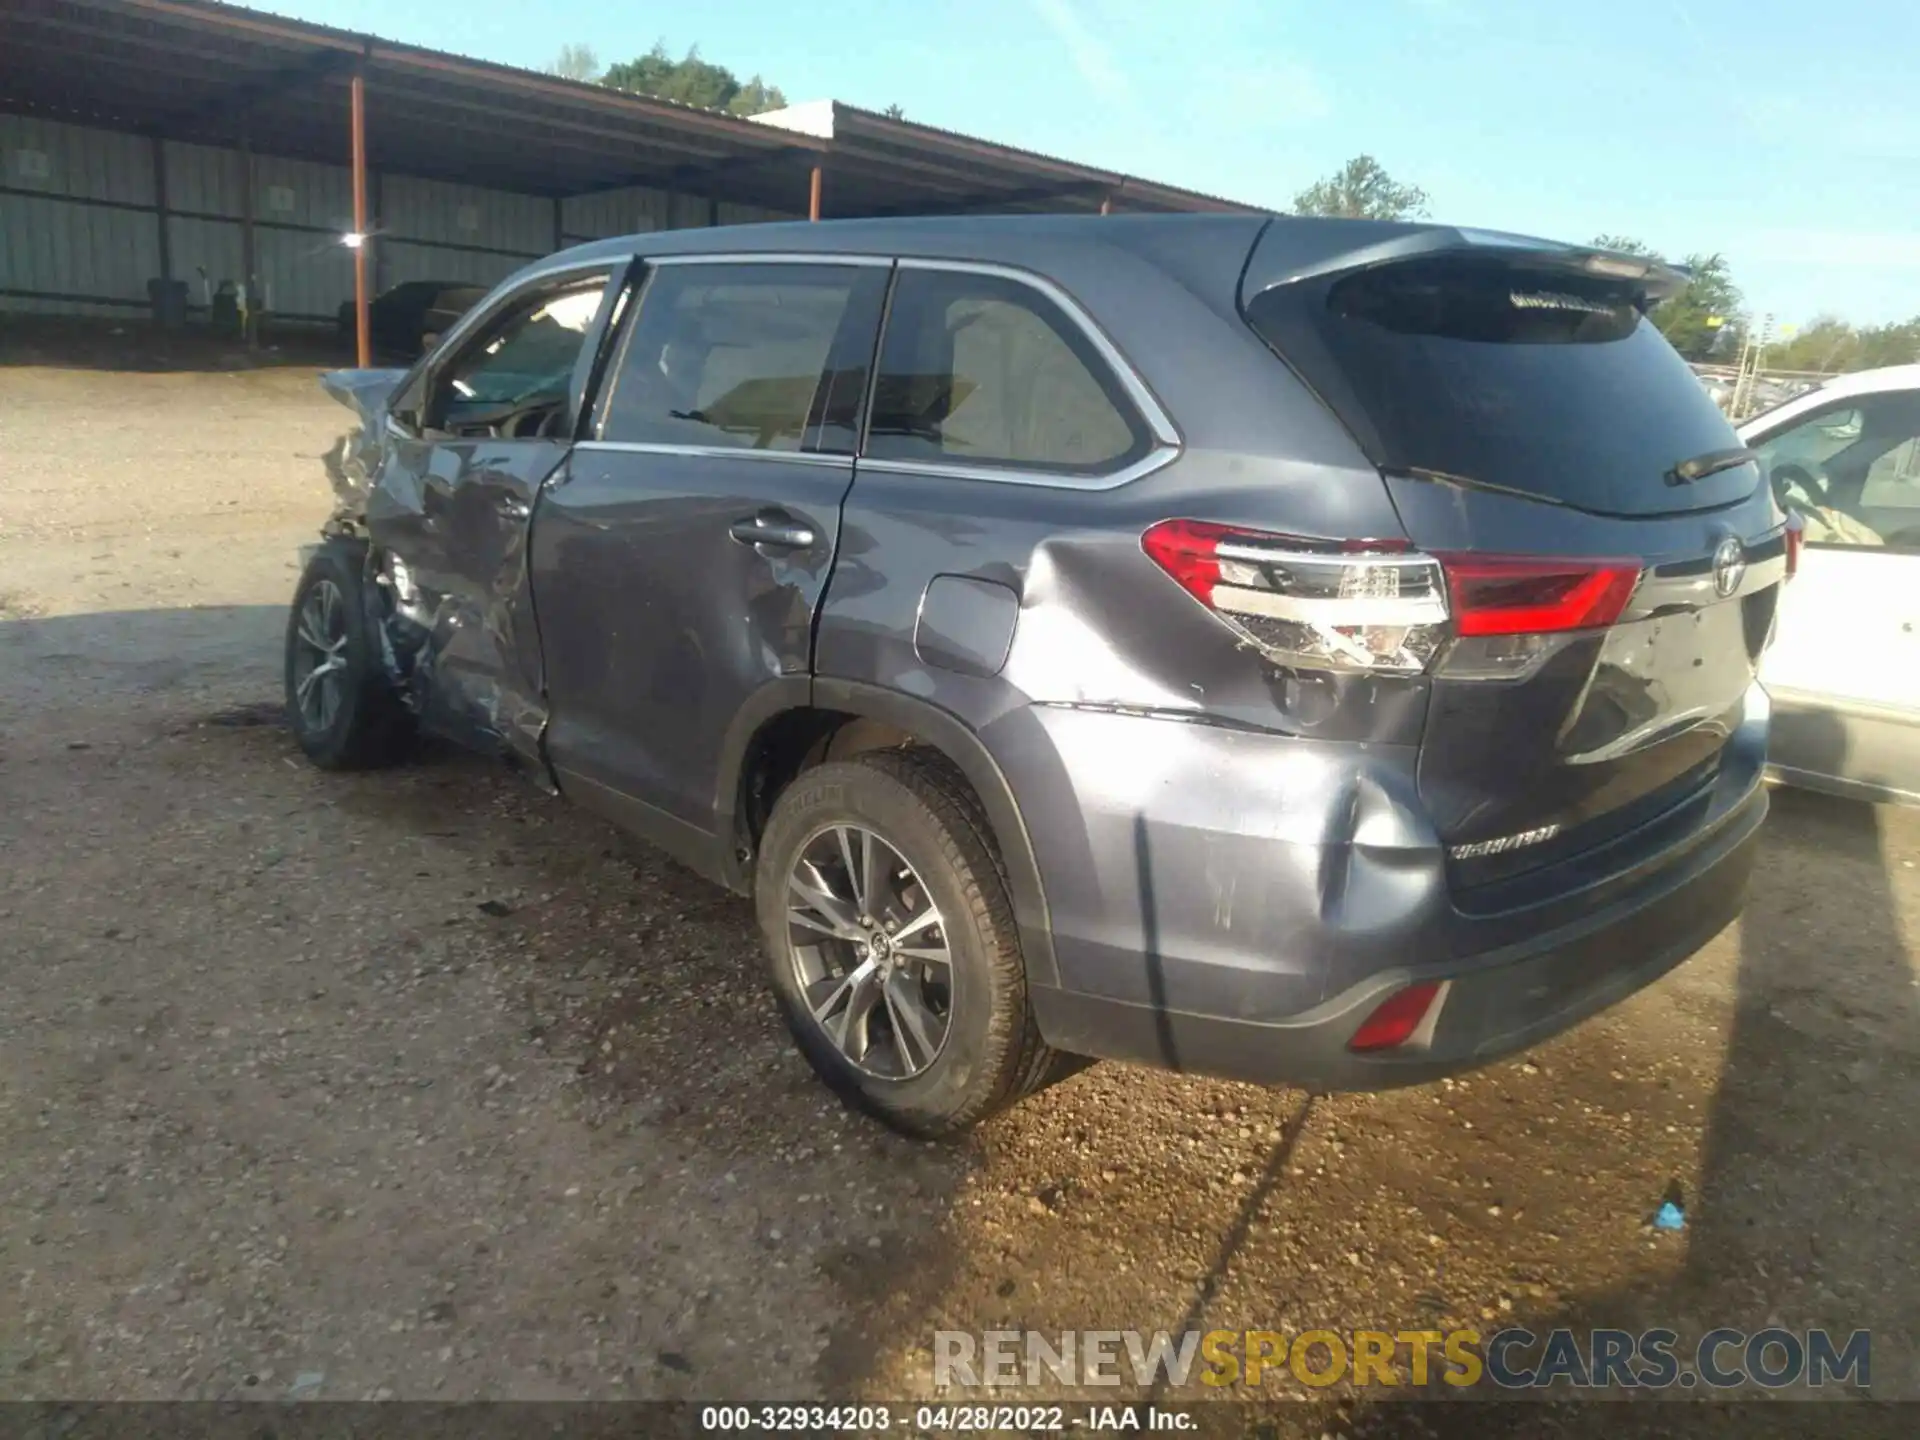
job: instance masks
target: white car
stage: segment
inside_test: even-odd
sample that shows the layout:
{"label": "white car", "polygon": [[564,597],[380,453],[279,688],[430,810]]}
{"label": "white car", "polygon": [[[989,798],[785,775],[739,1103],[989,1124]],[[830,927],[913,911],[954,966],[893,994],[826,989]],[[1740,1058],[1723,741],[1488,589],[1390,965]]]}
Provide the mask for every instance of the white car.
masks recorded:
{"label": "white car", "polygon": [[1741,439],[1759,454],[1780,505],[1803,518],[1805,544],[1799,569],[1782,602],[1775,642],[1763,662],[1762,679],[1774,701],[1771,767],[1782,782],[1864,799],[1920,804],[1920,364],[1839,376],[1741,424]]}

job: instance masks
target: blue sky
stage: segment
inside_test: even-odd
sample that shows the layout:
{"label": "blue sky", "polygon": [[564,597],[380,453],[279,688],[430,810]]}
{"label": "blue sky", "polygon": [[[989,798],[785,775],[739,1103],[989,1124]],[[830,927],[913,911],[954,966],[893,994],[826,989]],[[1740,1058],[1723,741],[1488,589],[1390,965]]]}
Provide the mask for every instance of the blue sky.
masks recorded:
{"label": "blue sky", "polygon": [[1549,0],[910,0],[718,0],[662,7],[551,0],[536,8],[497,0],[264,0],[264,8],[349,29],[539,68],[568,40],[591,43],[603,63],[631,57],[663,39],[676,54],[697,42],[707,58],[780,84],[791,101],[830,97],[875,108],[898,102],[914,120],[1280,208],[1301,188],[1361,151],[1430,193],[1437,219],[1583,241],[1602,231],[1634,235],[1671,254],[1723,250],[1753,309],[1792,323],[1828,311],[1863,324],[1920,315],[1920,5],[1904,0],[1620,0],[1577,6]]}

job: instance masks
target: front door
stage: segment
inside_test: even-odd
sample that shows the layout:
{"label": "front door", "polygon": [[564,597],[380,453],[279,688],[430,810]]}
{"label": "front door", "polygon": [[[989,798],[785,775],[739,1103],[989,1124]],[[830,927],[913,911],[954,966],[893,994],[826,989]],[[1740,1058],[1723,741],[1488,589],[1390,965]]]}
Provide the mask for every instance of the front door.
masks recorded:
{"label": "front door", "polygon": [[548,754],[564,790],[709,873],[720,873],[732,838],[718,834],[718,783],[723,737],[741,711],[783,692],[803,704],[809,691],[814,619],[832,567],[889,267],[842,258],[708,261],[686,256],[655,261],[627,324],[591,432],[541,496],[532,533],[532,587],[542,629],[550,720]]}
{"label": "front door", "polygon": [[1869,797],[1920,800],[1920,391],[1866,393],[1822,403],[1783,423],[1747,435],[1762,456],[1781,505],[1801,516],[1806,542],[1798,576],[1783,597],[1776,641],[1766,657],[1761,676],[1776,705],[1769,759],[1784,778]]}
{"label": "front door", "polygon": [[610,290],[608,270],[570,272],[504,298],[445,358],[435,357],[417,385],[396,401],[380,480],[368,499],[368,526],[375,543],[401,562],[392,570],[403,612],[430,630],[430,639],[409,662],[426,726],[476,748],[503,749],[537,766],[544,715],[538,635],[532,619],[525,561],[529,520],[539,488],[563,461],[571,442],[583,352]]}

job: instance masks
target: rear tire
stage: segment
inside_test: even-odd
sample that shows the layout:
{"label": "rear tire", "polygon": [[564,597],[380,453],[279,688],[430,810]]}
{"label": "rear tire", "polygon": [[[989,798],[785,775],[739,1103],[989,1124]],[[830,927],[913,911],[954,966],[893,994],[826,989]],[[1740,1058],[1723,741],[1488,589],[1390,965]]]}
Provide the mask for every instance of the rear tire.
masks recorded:
{"label": "rear tire", "polygon": [[[779,797],[762,839],[756,870],[756,906],[772,987],[797,1044],[819,1075],[847,1102],[907,1134],[931,1138],[956,1134],[1050,1082],[1063,1068],[1038,1034],[1028,1003],[1025,970],[1005,879],[976,800],[956,773],[932,752],[890,749],[808,769]],[[868,872],[866,837],[878,837],[879,869]],[[817,904],[792,887],[796,876],[819,897]],[[862,982],[854,973],[870,964],[884,967]],[[874,876],[862,891],[854,872]],[[861,898],[872,912],[859,924]],[[926,958],[944,949],[945,965]]]}
{"label": "rear tire", "polygon": [[337,542],[322,547],[308,564],[296,589],[286,631],[284,670],[288,724],[302,750],[315,765],[330,770],[379,768],[399,763],[410,751],[415,733],[414,718],[385,676],[366,603],[362,551]]}

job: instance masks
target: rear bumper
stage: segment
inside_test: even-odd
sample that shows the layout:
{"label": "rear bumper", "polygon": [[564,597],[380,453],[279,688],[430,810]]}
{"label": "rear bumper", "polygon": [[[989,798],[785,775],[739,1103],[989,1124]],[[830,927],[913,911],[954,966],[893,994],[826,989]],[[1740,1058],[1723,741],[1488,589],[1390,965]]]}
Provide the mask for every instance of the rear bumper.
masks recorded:
{"label": "rear bumper", "polygon": [[[1411,782],[1413,758],[1387,747],[1332,745],[1109,714],[1050,717],[1055,783],[1123,754],[1133,760],[1122,774],[1083,775],[1072,806],[1024,807],[1047,891],[1059,983],[1031,987],[1040,1031],[1060,1050],[1262,1082],[1335,1089],[1388,1089],[1485,1064],[1550,1037],[1645,986],[1684,960],[1739,915],[1768,804],[1763,784],[1767,704],[1757,687],[1708,797],[1683,816],[1649,823],[1637,854],[1631,835],[1611,845],[1623,859],[1538,902],[1490,913],[1463,914],[1450,899],[1441,847],[1421,816]],[[1347,1041],[1379,1002],[1408,983],[1447,981],[1436,1019],[1416,1044],[1365,1056],[1348,1052]],[[1008,776],[1025,797],[1017,755]],[[1095,721],[1118,732],[1094,742]]]}
{"label": "rear bumper", "polygon": [[[1301,1015],[1265,1022],[1165,1010],[1056,989],[1034,990],[1037,1018],[1050,1043],[1067,1051],[1264,1083],[1286,1083],[1319,1090],[1379,1090],[1414,1084],[1477,1067],[1532,1046],[1611,1006],[1678,966],[1740,914],[1767,807],[1765,791],[1757,788],[1706,844],[1668,877],[1671,882],[1657,898],[1639,897],[1568,932],[1546,935],[1532,952],[1385,970]],[[1371,1056],[1348,1052],[1347,1041],[1377,1004],[1404,985],[1431,980],[1448,982],[1426,1044]]]}

